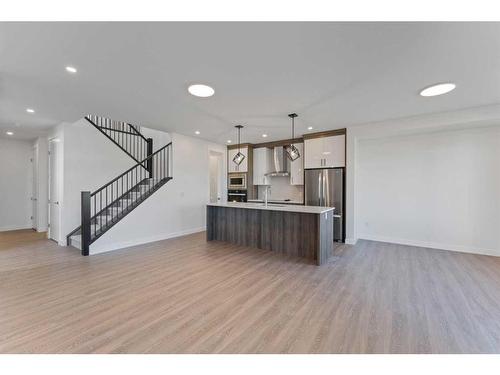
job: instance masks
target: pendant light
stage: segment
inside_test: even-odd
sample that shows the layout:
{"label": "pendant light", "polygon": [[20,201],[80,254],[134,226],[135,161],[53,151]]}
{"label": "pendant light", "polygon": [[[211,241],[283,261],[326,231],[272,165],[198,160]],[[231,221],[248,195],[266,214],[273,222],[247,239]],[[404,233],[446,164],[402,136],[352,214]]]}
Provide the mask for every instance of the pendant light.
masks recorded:
{"label": "pendant light", "polygon": [[233,157],[233,161],[236,165],[240,165],[243,160],[245,159],[245,155],[243,155],[240,151],[240,132],[243,127],[242,125],[237,125],[234,127],[238,129],[238,153]]}
{"label": "pendant light", "polygon": [[[285,148],[288,157],[292,162],[301,156],[300,155],[299,150],[292,144],[285,146]],[[292,113],[288,115],[291,118],[292,122],[292,141],[294,138],[294,119],[299,116],[295,113]]]}

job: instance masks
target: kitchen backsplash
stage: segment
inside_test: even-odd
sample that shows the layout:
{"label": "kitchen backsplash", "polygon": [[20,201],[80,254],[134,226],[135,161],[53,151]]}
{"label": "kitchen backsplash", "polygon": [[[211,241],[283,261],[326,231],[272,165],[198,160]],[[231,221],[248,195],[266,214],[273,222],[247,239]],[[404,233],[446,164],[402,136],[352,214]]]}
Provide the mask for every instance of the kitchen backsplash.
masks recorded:
{"label": "kitchen backsplash", "polygon": [[[271,181],[270,194],[267,199],[274,200],[282,200],[289,199],[295,201],[303,201],[303,191],[304,187],[301,185],[290,185],[290,177],[270,177]],[[264,199],[265,193],[265,186],[260,185],[258,188],[258,199]]]}

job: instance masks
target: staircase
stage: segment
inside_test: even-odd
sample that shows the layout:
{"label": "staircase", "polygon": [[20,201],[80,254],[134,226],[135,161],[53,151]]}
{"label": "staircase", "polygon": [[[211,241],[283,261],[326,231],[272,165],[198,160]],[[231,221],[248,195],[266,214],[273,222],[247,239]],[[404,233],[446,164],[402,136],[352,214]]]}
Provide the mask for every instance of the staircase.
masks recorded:
{"label": "staircase", "polygon": [[94,242],[155,192],[172,179],[171,173],[172,147],[171,143],[153,152],[153,139],[145,138],[140,132],[140,128],[123,122],[119,122],[96,116],[86,116],[85,119],[137,163],[132,167],[93,192],[81,191],[81,225],[67,235],[67,245],[78,248],[84,256],[89,255],[89,247]]}

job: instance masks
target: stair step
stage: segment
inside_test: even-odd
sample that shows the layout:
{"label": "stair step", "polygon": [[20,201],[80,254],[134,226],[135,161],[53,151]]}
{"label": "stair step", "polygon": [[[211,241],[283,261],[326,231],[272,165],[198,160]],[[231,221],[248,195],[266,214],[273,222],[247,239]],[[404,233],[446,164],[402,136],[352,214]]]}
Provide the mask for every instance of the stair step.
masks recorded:
{"label": "stair step", "polygon": [[107,221],[115,217],[121,213],[121,212],[134,206],[137,201],[143,198],[160,183],[166,181],[166,179],[161,180],[157,179],[147,179],[146,184],[142,184],[135,188],[141,189],[138,191],[133,191],[129,192],[126,196],[117,200],[103,213],[96,218],[96,220],[99,216],[103,216],[107,217]]}
{"label": "stair step", "polygon": [[81,235],[74,235],[70,237],[70,246],[74,247],[80,250],[81,250]]}
{"label": "stair step", "polygon": [[[115,201],[112,206],[109,207],[104,211],[92,219],[91,228],[91,238],[94,240],[108,230],[123,218],[128,212],[132,210],[161,186],[171,179],[169,178],[165,178],[161,179],[146,179],[136,186],[139,190],[135,191],[130,191],[127,195]],[[79,231],[70,237],[68,243],[69,245],[81,250],[81,232]]]}

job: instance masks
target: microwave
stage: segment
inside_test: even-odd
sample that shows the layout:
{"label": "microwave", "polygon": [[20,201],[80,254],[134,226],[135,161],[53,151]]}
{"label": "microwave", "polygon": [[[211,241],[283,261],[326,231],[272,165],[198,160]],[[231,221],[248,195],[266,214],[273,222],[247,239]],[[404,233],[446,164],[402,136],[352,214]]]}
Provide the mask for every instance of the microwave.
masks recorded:
{"label": "microwave", "polygon": [[229,189],[247,189],[247,177],[246,173],[233,173],[229,175],[228,188]]}

